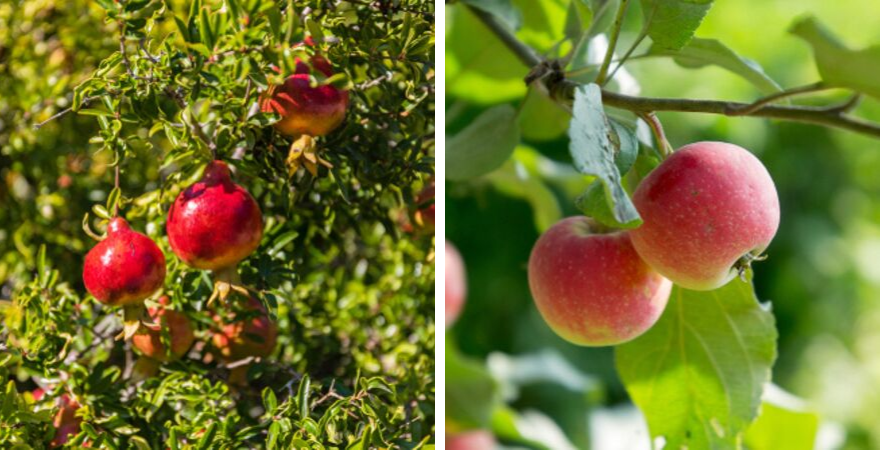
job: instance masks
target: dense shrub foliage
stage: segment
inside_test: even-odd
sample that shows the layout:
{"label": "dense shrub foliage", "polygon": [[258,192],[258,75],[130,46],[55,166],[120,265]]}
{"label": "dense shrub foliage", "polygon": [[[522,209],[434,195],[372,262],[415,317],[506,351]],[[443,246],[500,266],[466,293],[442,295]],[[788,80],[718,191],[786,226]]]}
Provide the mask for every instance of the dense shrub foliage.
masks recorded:
{"label": "dense shrub foliage", "polygon": [[[433,176],[434,44],[432,2],[260,0],[98,0],[22,0],[0,4],[0,318],[0,378],[0,448],[43,448],[54,438],[53,420],[63,399],[76,402],[82,425],[70,442],[100,448],[419,448],[433,442],[434,402],[433,235],[411,219],[418,208],[416,197]],[[262,211],[265,231],[257,251],[237,266],[242,282],[265,306],[278,328],[278,342],[270,357],[221,363],[210,337],[217,327],[208,303],[217,274],[190,268],[172,253],[164,226],[170,205],[181,191],[199,179],[206,164],[216,157],[234,167],[234,179],[254,196]],[[192,321],[197,342],[181,360],[162,365],[155,377],[144,376],[130,341],[114,338],[123,330],[122,310],[99,304],[82,286],[83,259],[115,210],[137,230],[155,240],[167,258],[167,273],[162,293]],[[292,139],[277,133],[271,125],[279,116],[259,111],[259,96],[294,70],[297,58],[307,61],[318,53],[332,64],[334,76],[313,76],[310,82],[348,89],[351,98],[345,123],[297,158],[287,158]],[[230,373],[247,366],[244,384],[229,383]],[[308,36],[314,45],[299,45]]]}

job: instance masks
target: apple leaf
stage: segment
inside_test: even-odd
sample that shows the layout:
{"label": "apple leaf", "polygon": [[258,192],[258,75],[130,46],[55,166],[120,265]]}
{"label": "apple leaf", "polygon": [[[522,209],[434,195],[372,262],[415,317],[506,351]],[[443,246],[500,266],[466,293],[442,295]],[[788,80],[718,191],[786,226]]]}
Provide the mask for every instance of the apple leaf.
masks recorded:
{"label": "apple leaf", "polygon": [[571,43],[576,43],[586,36],[584,34],[589,28],[593,19],[593,13],[589,0],[571,0],[569,4],[566,16],[565,29],[565,36],[573,42]]}
{"label": "apple leaf", "polygon": [[790,450],[811,449],[815,448],[815,441],[819,426],[819,418],[816,412],[810,408],[800,399],[772,384],[768,384],[765,389],[760,415],[745,433],[744,440],[746,447],[752,450]]}
{"label": "apple leaf", "polygon": [[700,68],[709,65],[716,65],[742,77],[759,89],[762,93],[769,94],[781,91],[781,87],[764,72],[760,65],[751,60],[740,56],[718,40],[710,39],[693,38],[689,43],[682,48],[677,50],[666,49],[661,47],[653,46],[649,53],[655,55],[672,57],[677,64],[686,68]]}
{"label": "apple leaf", "polygon": [[665,49],[678,50],[685,46],[691,39],[712,5],[713,0],[640,0],[644,17],[644,23],[643,27],[647,34],[652,40],[654,46]]}
{"label": "apple leaf", "polygon": [[519,115],[519,120],[523,138],[532,141],[547,141],[556,139],[563,135],[567,129],[571,114],[563,108],[546,94],[537,88],[533,87],[528,92]]}
{"label": "apple leaf", "polygon": [[446,178],[453,180],[463,180],[473,178],[487,173],[500,167],[510,156],[520,140],[519,129],[516,119],[516,112],[512,106],[505,104],[488,109],[481,114],[470,124],[456,135],[447,139],[446,152]]}
{"label": "apple leaf", "polygon": [[624,223],[618,222],[613,215],[613,213],[609,207],[605,190],[601,181],[595,180],[587,189],[587,190],[576,199],[575,204],[576,208],[588,216],[608,227],[630,229],[636,228],[642,224],[642,219],[637,219]]}
{"label": "apple leaf", "polygon": [[480,9],[493,15],[514,32],[521,27],[523,19],[520,10],[514,6],[511,0],[463,0],[461,2]]}
{"label": "apple leaf", "polygon": [[759,303],[751,283],[735,279],[722,288],[712,291],[691,291],[675,286],[666,309],[657,324],[642,336],[616,348],[616,367],[630,396],[645,415],[652,438],[664,436],[667,449],[695,448],[738,449],[744,432],[757,415],[764,385],[770,380],[771,368],[776,357],[776,331],[774,318],[768,307]]}
{"label": "apple leaf", "polygon": [[579,172],[597,177],[602,182],[611,214],[615,221],[623,224],[641,220],[639,215],[622,185],[622,175],[616,163],[620,142],[616,137],[615,128],[611,125],[602,108],[600,87],[594,83],[576,88],[573,109],[573,117],[569,126],[570,150],[575,166]]}
{"label": "apple leaf", "polygon": [[880,80],[877,76],[880,71],[880,44],[861,50],[850,50],[842,43],[826,28],[813,17],[807,17],[796,22],[791,28],[790,32],[808,42],[812,48],[818,70],[824,82],[831,86],[849,88],[880,99]]}
{"label": "apple leaf", "polygon": [[541,233],[561,219],[562,213],[560,206],[553,192],[535,173],[531,173],[522,163],[511,158],[498,170],[494,171],[487,177],[496,189],[502,193],[514,197],[521,198],[529,203],[533,213],[536,229]]}
{"label": "apple leaf", "polygon": [[447,23],[445,60],[446,64],[445,77],[449,95],[479,104],[494,104],[520,98],[526,93],[526,86],[522,80],[530,70],[468,9],[459,5],[447,8]]}
{"label": "apple leaf", "polygon": [[445,396],[447,418],[452,422],[447,424],[447,428],[452,427],[454,432],[476,428],[487,428],[491,422],[493,410],[499,405],[500,399],[497,382],[483,365],[460,354],[456,346],[447,338],[445,361],[446,391]]}

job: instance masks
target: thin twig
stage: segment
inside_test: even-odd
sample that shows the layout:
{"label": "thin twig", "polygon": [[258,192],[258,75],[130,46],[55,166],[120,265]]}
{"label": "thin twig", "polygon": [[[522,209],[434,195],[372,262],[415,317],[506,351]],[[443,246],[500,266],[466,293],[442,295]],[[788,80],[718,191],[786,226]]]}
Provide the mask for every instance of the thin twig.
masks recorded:
{"label": "thin twig", "polygon": [[[45,120],[40,122],[33,125],[34,129],[38,129],[50,122],[63,116],[73,111],[73,106],[66,108],[51,116]],[[99,96],[92,96],[84,98],[78,108],[86,107],[92,101],[99,98]]]}
{"label": "thin twig", "polygon": [[600,85],[603,85],[606,78],[620,33],[622,28],[622,23],[630,0],[622,0],[619,5],[612,28],[612,30],[602,65],[601,65],[595,82]]}
{"label": "thin twig", "polygon": [[[638,97],[602,90],[602,98],[605,105],[621,108],[634,112],[649,112],[670,111],[717,114],[729,116],[742,116],[772,118],[790,121],[815,124],[844,129],[880,138],[880,124],[844,114],[847,109],[820,107],[764,105],[748,114],[742,114],[743,110],[751,105],[747,103],[725,101]],[[492,16],[471,8],[480,19],[528,67],[534,68],[543,62],[532,49],[520,41],[510,32],[498,24]],[[572,101],[574,89],[579,85],[571,80],[563,79],[548,86],[551,97],[567,103]],[[846,105],[846,108],[851,108],[855,105]]]}
{"label": "thin twig", "polygon": [[739,115],[747,115],[762,108],[763,106],[768,105],[782,99],[804,94],[807,93],[811,93],[832,88],[820,81],[815,83],[788,89],[772,94],[757,100],[746,107],[737,113]]}
{"label": "thin twig", "polygon": [[605,81],[604,85],[613,80],[616,74],[623,66],[625,62],[629,59],[632,54],[641,43],[647,36],[647,31],[643,30],[638,36],[625,53],[619,60],[613,71],[610,74]]}

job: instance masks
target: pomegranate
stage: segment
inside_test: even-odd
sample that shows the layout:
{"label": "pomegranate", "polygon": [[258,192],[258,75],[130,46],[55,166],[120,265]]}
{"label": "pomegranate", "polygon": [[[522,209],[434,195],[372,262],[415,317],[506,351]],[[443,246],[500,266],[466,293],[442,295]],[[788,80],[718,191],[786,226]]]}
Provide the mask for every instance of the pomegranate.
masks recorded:
{"label": "pomegranate", "polygon": [[428,185],[419,193],[416,200],[419,207],[415,214],[415,219],[416,223],[424,227],[426,231],[431,232],[433,231],[435,224],[435,183],[433,178]]}
{"label": "pomegranate", "polygon": [[50,448],[60,447],[67,443],[69,439],[79,433],[82,421],[82,417],[77,417],[76,413],[80,406],[76,401],[71,399],[67,394],[63,394],[58,398],[57,403],[60,408],[53,421],[56,432],[50,444]]}
{"label": "pomegranate", "polygon": [[219,330],[213,336],[213,342],[223,358],[229,361],[233,361],[252,356],[263,357],[270,355],[275,346],[277,335],[277,326],[270,319],[264,306],[257,300],[250,297],[245,304],[240,306],[239,310],[223,316],[215,315]]}
{"label": "pomegranate", "polygon": [[243,188],[232,181],[228,165],[221,161],[212,161],[206,168],[202,179],[189,187],[177,197],[168,214],[166,228],[172,250],[179,258],[192,267],[207,270],[217,270],[232,267],[252,253],[259,245],[263,230],[262,214],[254,198]]}
{"label": "pomegranate", "polygon": [[166,271],[164,255],[157,245],[148,237],[132,230],[126,220],[118,217],[110,220],[107,237],[90,250],[86,256],[83,273],[84,284],[89,292],[102,303],[113,306],[138,304],[162,287]]}
{"label": "pomegranate", "polygon": [[343,122],[349,100],[348,92],[329,85],[311,86],[309,76],[316,70],[328,77],[334,74],[328,61],[320,55],[314,55],[308,63],[297,57],[295,73],[287,77],[281,85],[273,86],[261,97],[260,104],[263,112],[280,114],[281,119],[273,125],[280,133],[293,137],[307,135],[316,137],[327,135]]}
{"label": "pomegranate", "polygon": [[[148,313],[155,325],[141,327],[132,339],[133,346],[145,356],[163,362],[179,359],[192,345],[195,339],[190,322],[186,315],[181,312],[166,308],[171,303],[166,295],[159,299],[160,307],[148,307]],[[163,329],[167,329],[168,336],[171,347],[170,354],[162,340]]]}

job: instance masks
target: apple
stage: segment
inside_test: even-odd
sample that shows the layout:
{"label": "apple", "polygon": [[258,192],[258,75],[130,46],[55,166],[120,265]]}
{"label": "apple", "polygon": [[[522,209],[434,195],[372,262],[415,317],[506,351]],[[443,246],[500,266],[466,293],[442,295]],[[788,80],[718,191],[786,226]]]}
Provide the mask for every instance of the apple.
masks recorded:
{"label": "apple", "polygon": [[163,286],[166,272],[164,255],[157,245],[148,237],[132,230],[125,219],[117,217],[110,220],[107,237],[90,250],[86,255],[83,272],[83,279],[86,289],[99,301],[110,306],[139,304]]}
{"label": "apple", "polygon": [[767,170],[755,156],[739,146],[720,142],[699,142],[682,147],[671,155],[641,182],[634,193],[633,201],[644,222],[641,226],[631,231],[632,242],[641,257],[654,269],[682,287],[695,290],[710,290],[723,286],[745,269],[751,261],[759,258],[777,232],[780,218],[779,200],[775,186]]}
{"label": "apple", "polygon": [[[132,338],[132,344],[143,355],[156,361],[165,362],[178,359],[186,353],[192,345],[195,339],[192,327],[186,315],[181,312],[166,308],[170,303],[168,296],[163,296],[159,299],[160,307],[148,307],[148,313],[154,325],[141,327]],[[168,352],[162,340],[163,329],[167,330],[171,351]]]}
{"label": "apple", "polygon": [[552,330],[568,341],[583,346],[604,346],[621,344],[637,337],[649,329],[658,320],[666,305],[671,291],[672,283],[649,267],[637,254],[627,232],[607,232],[596,222],[584,216],[562,219],[540,236],[531,253],[528,264],[528,277],[530,289],[538,310]]}
{"label": "apple", "polygon": [[483,430],[475,430],[456,434],[447,434],[445,438],[445,446],[446,450],[493,450],[496,446],[496,442],[493,435],[489,431]]}
{"label": "apple", "polygon": [[447,240],[445,246],[445,296],[446,326],[449,327],[455,322],[463,309],[466,293],[466,274],[463,260],[457,249]]}

